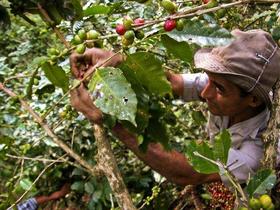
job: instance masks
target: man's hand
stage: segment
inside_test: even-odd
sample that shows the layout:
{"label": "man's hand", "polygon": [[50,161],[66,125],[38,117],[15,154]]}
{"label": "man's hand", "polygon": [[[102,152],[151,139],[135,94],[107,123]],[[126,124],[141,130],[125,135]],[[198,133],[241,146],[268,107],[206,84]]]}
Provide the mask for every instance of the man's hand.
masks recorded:
{"label": "man's hand", "polygon": [[[98,48],[93,48],[91,49],[87,49],[85,53],[81,55],[76,53],[73,53],[70,57],[70,63],[72,71],[72,72],[76,78],[81,79],[82,79],[86,71],[93,67],[99,66],[109,58],[113,56],[115,54],[114,53],[110,51],[106,51]],[[106,62],[103,66],[115,66],[122,62],[124,58],[120,55],[116,55],[111,59]]]}
{"label": "man's hand", "polygon": [[85,116],[87,118],[91,121],[95,123],[100,124],[102,121],[102,113],[93,103],[93,101],[88,92],[82,83],[79,87],[71,91],[71,104],[77,111],[82,112]]}
{"label": "man's hand", "polygon": [[[119,64],[122,60],[122,55],[117,55],[110,59],[114,54],[113,52],[107,51],[97,48],[87,49],[83,56],[76,53],[73,53],[70,58],[70,63],[72,72],[74,76],[78,79],[83,79],[84,75],[89,69],[93,67],[97,67],[101,65],[104,66],[115,66]],[[71,91],[71,103],[74,108],[78,111],[83,113],[90,121],[100,124],[102,121],[102,112],[94,105],[92,101],[93,101],[83,83],[79,87]],[[107,59],[108,61],[104,63]]]}
{"label": "man's hand", "polygon": [[70,192],[70,185],[71,184],[67,183],[63,185],[61,189],[57,191],[52,193],[51,195],[47,196],[44,195],[35,197],[36,201],[38,205],[44,204],[50,201],[56,200],[64,197]]}
{"label": "man's hand", "polygon": [[71,184],[67,183],[65,184],[64,184],[60,190],[53,193],[49,196],[51,200],[56,200],[66,196],[70,191],[70,185]]}

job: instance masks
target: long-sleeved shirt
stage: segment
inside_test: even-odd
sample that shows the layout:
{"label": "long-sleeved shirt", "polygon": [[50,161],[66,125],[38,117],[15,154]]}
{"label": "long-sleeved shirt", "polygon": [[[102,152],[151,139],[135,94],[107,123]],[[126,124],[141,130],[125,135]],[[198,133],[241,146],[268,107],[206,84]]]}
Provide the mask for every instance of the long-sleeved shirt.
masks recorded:
{"label": "long-sleeved shirt", "polygon": [[[207,132],[210,139],[213,143],[215,135],[224,129],[228,129],[231,136],[232,143],[229,151],[227,165],[232,174],[238,179],[240,183],[245,183],[249,177],[253,175],[257,171],[260,166],[260,161],[263,155],[263,143],[261,137],[261,135],[266,128],[269,120],[270,112],[267,108],[257,115],[249,119],[235,124],[229,127],[229,116],[216,116],[210,113],[207,125]],[[191,101],[200,100],[200,94],[204,88],[208,81],[208,76],[204,73],[199,73],[195,74],[183,74],[184,88],[183,100],[187,101]],[[226,184],[228,184],[229,180],[224,174],[220,173],[222,181]]]}
{"label": "long-sleeved shirt", "polygon": [[17,207],[18,210],[37,210],[38,208],[38,204],[35,198],[31,198],[18,204]]}

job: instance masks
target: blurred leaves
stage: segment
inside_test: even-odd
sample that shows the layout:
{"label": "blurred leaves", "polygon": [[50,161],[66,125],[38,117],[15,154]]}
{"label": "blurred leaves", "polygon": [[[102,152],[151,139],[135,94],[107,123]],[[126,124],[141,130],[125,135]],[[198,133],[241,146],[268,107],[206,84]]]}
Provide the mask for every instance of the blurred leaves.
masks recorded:
{"label": "blurred leaves", "polygon": [[274,185],[276,181],[276,176],[273,170],[269,169],[266,169],[258,171],[250,180],[246,188],[246,190],[248,193],[250,198],[254,196],[259,196],[263,194],[267,194],[269,190],[271,190]]}

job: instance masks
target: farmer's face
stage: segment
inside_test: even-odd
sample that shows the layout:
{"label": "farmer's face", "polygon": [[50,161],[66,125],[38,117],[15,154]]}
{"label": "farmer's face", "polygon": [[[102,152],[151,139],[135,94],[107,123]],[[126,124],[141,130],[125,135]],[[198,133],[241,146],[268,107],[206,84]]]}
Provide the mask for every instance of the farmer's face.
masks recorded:
{"label": "farmer's face", "polygon": [[209,80],[207,84],[201,93],[201,97],[205,99],[208,105],[209,110],[212,114],[220,116],[228,116],[233,118],[238,117],[244,118],[247,112],[250,108],[251,97],[250,95],[243,97],[240,96],[240,89],[236,85],[225,79],[225,77],[221,75],[210,73],[208,73]]}

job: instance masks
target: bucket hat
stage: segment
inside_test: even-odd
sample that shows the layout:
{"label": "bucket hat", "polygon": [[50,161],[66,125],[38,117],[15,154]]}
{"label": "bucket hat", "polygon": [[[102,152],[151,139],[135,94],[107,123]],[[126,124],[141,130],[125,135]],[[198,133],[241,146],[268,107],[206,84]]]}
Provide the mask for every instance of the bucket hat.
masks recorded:
{"label": "bucket hat", "polygon": [[194,61],[196,68],[200,68],[207,72],[215,73],[225,75],[225,78],[238,86],[247,92],[252,94],[264,101],[270,109],[272,105],[272,88],[278,80],[280,76],[280,50],[270,34],[262,30],[258,29],[244,32],[245,31],[235,30],[231,32],[235,39],[233,42],[225,46],[210,48],[203,48],[198,51],[197,52],[194,57]]}

